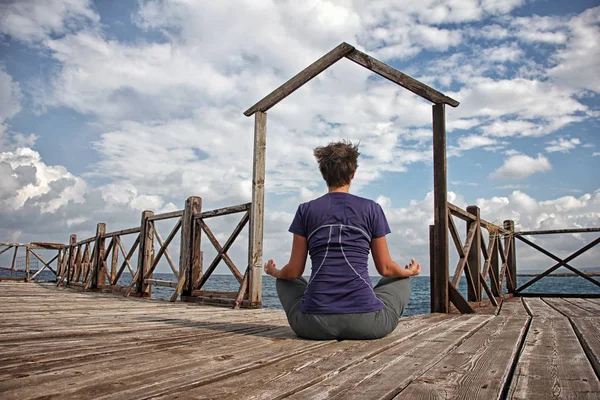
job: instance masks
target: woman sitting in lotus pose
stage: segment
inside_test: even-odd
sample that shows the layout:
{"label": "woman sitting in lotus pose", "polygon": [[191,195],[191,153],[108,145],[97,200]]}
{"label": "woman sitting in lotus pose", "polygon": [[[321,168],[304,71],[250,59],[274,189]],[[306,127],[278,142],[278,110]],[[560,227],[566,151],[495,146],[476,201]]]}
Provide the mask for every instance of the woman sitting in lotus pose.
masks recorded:
{"label": "woman sitting in lotus pose", "polygon": [[[289,230],[294,235],[290,261],[281,269],[276,269],[276,263],[271,259],[264,265],[265,273],[277,278],[276,285],[278,295],[292,329],[300,337],[319,340],[341,339],[371,339],[382,338],[394,330],[410,299],[410,277],[420,274],[420,265],[413,258],[410,264],[402,268],[391,259],[385,236],[391,232],[382,208],[373,201],[350,194],[349,189],[357,167],[358,147],[348,142],[337,142],[313,150],[322,175],[327,184],[328,193],[314,200],[300,205]],[[368,257],[371,250],[377,271],[382,277],[373,289],[368,272]],[[311,256],[312,272],[308,282],[302,277],[308,252]]]}

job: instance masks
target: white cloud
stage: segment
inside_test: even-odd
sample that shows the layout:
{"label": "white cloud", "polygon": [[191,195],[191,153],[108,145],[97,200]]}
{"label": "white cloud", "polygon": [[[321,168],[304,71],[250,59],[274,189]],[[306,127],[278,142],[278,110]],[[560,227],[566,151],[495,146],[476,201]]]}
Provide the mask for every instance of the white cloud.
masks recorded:
{"label": "white cloud", "polygon": [[513,190],[518,189],[527,189],[531,188],[531,185],[525,184],[507,184],[499,187],[499,189],[509,189]]}
{"label": "white cloud", "polygon": [[462,41],[462,35],[460,31],[456,30],[441,29],[436,27],[425,25],[418,25],[411,31],[414,36],[414,40],[421,44],[426,48],[443,51],[447,50],[450,47],[457,46]]}
{"label": "white cloud", "polygon": [[81,202],[86,186],[83,180],[68,173],[64,167],[58,166],[49,166],[42,162],[39,153],[27,148],[20,148],[14,151],[0,153],[0,164],[4,165],[2,175],[9,183],[4,189],[1,197],[2,203],[2,208],[13,211],[24,207],[26,202],[39,205],[40,212],[45,213],[56,211],[59,207],[67,205],[71,201],[77,201]]}
{"label": "white cloud", "polygon": [[577,138],[570,138],[572,139],[564,138],[558,138],[560,139],[547,142],[546,152],[561,152],[566,153],[578,146],[582,142]]}
{"label": "white cloud", "polygon": [[487,13],[494,14],[501,13],[503,14],[508,13],[514,9],[524,4],[526,0],[484,0],[480,3],[482,3],[482,7]]}
{"label": "white cloud", "polygon": [[446,126],[448,132],[455,130],[466,130],[472,128],[481,124],[481,120],[474,118],[472,119],[465,119],[451,120],[447,121]]}
{"label": "white cloud", "polygon": [[568,42],[564,48],[559,49],[553,58],[557,64],[547,72],[557,83],[583,91],[590,90],[600,94],[600,77],[597,72],[600,55],[600,44],[598,40],[600,36],[600,6],[586,10],[581,14],[572,18],[567,24],[570,30],[570,37]]}
{"label": "white cloud", "polygon": [[[473,79],[472,83],[459,91],[455,96],[462,100],[461,107],[452,113],[462,117],[485,116],[495,118],[513,114],[525,119],[543,118],[551,121],[558,116],[567,116],[574,113],[586,111],[587,107],[571,97],[571,92],[563,90],[545,82],[520,78],[496,80],[490,78],[481,77]],[[546,100],[550,97],[554,98],[551,103]]]}
{"label": "white cloud", "polygon": [[487,39],[496,40],[506,39],[509,35],[509,30],[502,26],[495,24],[487,25],[479,29],[474,30],[471,32],[471,36],[475,35],[479,35]]}
{"label": "white cloud", "polygon": [[519,48],[517,44],[513,44],[508,46],[491,47],[484,50],[482,56],[485,59],[489,61],[501,63],[510,62],[515,62],[519,60],[524,54],[523,50]]}
{"label": "white cloud", "polygon": [[483,148],[484,150],[495,151],[503,148],[506,142],[501,142],[493,138],[487,136],[475,135],[469,135],[467,136],[463,136],[458,139],[458,146],[448,146],[448,156],[459,156],[464,151],[472,150],[478,148]]}
{"label": "white cloud", "polygon": [[470,136],[464,136],[459,139],[459,146],[461,150],[469,150],[474,148],[481,147],[489,146],[498,144],[497,140],[488,137],[482,136],[472,135]]}
{"label": "white cloud", "polygon": [[539,172],[543,172],[550,171],[552,168],[550,163],[547,158],[540,154],[539,153],[537,158],[533,158],[522,154],[514,155],[505,160],[504,164],[492,173],[490,176],[494,178],[509,179],[522,179]]}
{"label": "white cloud", "polygon": [[0,4],[0,32],[22,41],[37,41],[45,39],[51,34],[63,34],[90,22],[98,23],[100,19],[97,13],[92,8],[91,0],[49,0],[45,1],[27,0],[10,0]]}
{"label": "white cloud", "polygon": [[528,42],[539,42],[553,44],[563,44],[567,42],[568,38],[568,34],[565,28],[566,21],[564,18],[551,16],[535,16],[531,17],[522,17],[511,19],[511,26],[515,31],[516,36],[522,40]]}
{"label": "white cloud", "polygon": [[0,66],[0,124],[6,120],[11,118],[21,110],[21,92],[19,83],[14,81],[10,75],[2,68]]}
{"label": "white cloud", "polygon": [[22,95],[19,83],[13,80],[11,76],[0,66],[0,151],[9,151],[24,147],[32,147],[35,143],[38,137],[32,133],[28,135],[16,132],[12,132],[7,121],[21,111],[21,105]]}
{"label": "white cloud", "polygon": [[595,152],[591,155],[594,156],[600,156],[600,152]]}

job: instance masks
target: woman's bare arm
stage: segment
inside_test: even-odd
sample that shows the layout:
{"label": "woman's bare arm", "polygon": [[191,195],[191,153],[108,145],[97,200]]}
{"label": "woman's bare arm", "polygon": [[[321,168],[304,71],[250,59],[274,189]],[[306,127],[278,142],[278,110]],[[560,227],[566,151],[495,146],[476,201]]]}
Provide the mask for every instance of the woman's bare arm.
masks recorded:
{"label": "woman's bare arm", "polygon": [[264,269],[267,274],[280,279],[292,280],[300,278],[305,269],[308,249],[307,240],[305,237],[295,234],[294,233],[293,238],[292,250],[289,261],[281,270],[278,270],[273,259],[271,259],[264,265]]}
{"label": "woman's bare arm", "polygon": [[420,272],[420,264],[413,258],[410,265],[406,265],[405,268],[401,268],[397,263],[392,260],[389,251],[385,235],[377,238],[373,238],[371,244],[371,249],[376,268],[380,275],[391,278],[400,278],[418,275]]}

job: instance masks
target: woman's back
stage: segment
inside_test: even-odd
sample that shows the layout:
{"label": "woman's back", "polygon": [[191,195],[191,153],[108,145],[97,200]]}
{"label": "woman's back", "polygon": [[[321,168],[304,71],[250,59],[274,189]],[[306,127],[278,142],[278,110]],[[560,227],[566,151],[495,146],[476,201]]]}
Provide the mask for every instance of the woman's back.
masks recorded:
{"label": "woman's back", "polygon": [[331,192],[321,197],[300,205],[290,228],[291,232],[307,238],[309,252],[312,263],[312,272],[304,298],[299,307],[302,312],[313,313],[356,313],[376,311],[383,308],[383,304],[374,294],[368,272],[368,259],[372,238],[384,236],[390,232],[388,224],[380,206],[371,200],[341,192]]}

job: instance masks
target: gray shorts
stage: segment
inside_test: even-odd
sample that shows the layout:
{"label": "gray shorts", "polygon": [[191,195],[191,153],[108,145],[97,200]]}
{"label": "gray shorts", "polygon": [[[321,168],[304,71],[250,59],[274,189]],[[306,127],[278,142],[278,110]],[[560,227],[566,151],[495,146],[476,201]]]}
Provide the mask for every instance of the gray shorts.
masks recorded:
{"label": "gray shorts", "polygon": [[335,314],[310,314],[300,312],[298,308],[307,286],[307,282],[303,277],[293,280],[287,280],[277,279],[276,284],[278,296],[285,311],[291,328],[299,337],[316,340],[348,339],[353,340],[376,339],[381,338],[392,332],[396,327],[399,319],[408,304],[410,297],[410,280],[406,278],[382,278],[374,288],[375,295],[384,303],[385,307],[378,311],[363,313]]}

